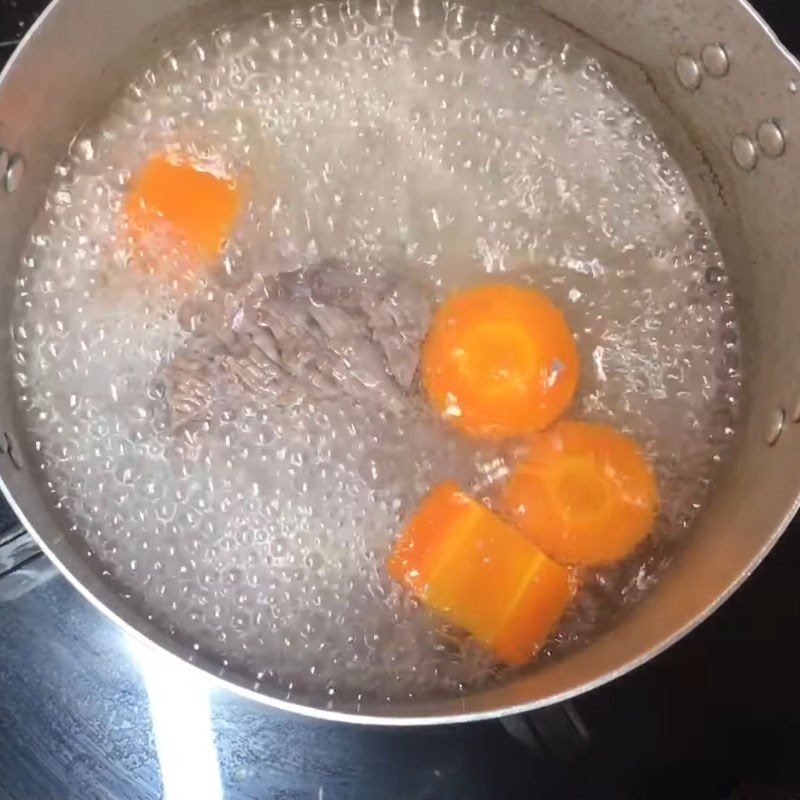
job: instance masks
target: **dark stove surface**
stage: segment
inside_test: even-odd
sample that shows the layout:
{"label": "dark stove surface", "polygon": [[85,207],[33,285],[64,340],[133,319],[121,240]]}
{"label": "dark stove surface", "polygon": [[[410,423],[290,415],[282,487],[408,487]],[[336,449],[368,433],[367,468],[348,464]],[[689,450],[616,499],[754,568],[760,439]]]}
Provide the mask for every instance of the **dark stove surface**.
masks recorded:
{"label": "dark stove surface", "polygon": [[[614,683],[575,700],[569,709],[540,712],[506,726],[496,722],[413,730],[381,730],[314,721],[273,711],[219,689],[209,692],[199,676],[139,646],[79,596],[32,547],[5,504],[0,499],[0,800],[273,800],[382,800],[501,800],[505,798],[574,798],[740,800],[787,800],[800,798],[800,681],[800,607],[795,590],[800,559],[800,522],[796,521],[747,584],[705,624],[662,656]],[[0,64],[44,5],[40,0],[0,0]],[[753,2],[792,50],[800,52],[800,30],[785,0]],[[509,735],[511,727],[528,745]]]}

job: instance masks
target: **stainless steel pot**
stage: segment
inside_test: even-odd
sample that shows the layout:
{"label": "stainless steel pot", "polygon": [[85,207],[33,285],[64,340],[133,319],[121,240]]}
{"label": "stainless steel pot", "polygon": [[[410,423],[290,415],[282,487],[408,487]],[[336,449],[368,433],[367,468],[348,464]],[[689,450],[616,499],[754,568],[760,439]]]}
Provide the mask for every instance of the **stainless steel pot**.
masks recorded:
{"label": "stainless steel pot", "polygon": [[[241,693],[273,705],[323,717],[396,725],[471,720],[529,710],[568,698],[624,674],[675,642],[722,603],[766,555],[794,514],[800,501],[800,313],[800,229],[795,218],[800,207],[800,151],[793,138],[800,135],[800,67],[747,4],[739,0],[542,0],[537,6],[580,35],[663,137],[686,172],[722,247],[739,298],[745,357],[745,415],[731,456],[683,551],[655,590],[611,631],[581,651],[515,675],[504,683],[458,699],[431,700],[326,711],[300,695],[287,702],[266,688],[253,692],[244,677],[198,660],[193,662]],[[35,471],[15,407],[10,352],[9,320],[14,276],[26,234],[46,191],[56,162],[81,126],[101,111],[148,52],[159,49],[175,27],[217,12],[203,0],[55,0],[23,41],[0,79],[0,147],[12,156],[0,201],[0,374],[5,391],[0,394],[0,478],[10,502],[47,554],[87,598],[131,632],[190,662],[193,656],[165,632],[135,613],[100,575],[98,567],[59,526]],[[523,21],[533,4],[509,1],[492,9]]]}

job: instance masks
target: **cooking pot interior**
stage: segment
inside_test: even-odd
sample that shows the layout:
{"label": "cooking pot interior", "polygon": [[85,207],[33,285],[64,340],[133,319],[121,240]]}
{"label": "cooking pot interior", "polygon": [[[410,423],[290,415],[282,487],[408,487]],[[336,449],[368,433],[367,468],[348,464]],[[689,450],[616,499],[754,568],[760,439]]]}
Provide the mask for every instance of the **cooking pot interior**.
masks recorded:
{"label": "cooking pot interior", "polygon": [[[17,266],[27,233],[49,185],[54,168],[79,130],[95,121],[141,64],[188,30],[207,30],[221,20],[264,11],[265,3],[207,4],[178,0],[132,3],[113,0],[57,0],[35,27],[6,70],[0,89],[0,147],[24,156],[26,171],[17,192],[0,194],[0,368],[6,389],[0,398],[0,430],[6,439],[0,469],[11,502],[50,556],[60,564],[77,587],[130,629],[246,692],[279,705],[323,715],[390,724],[476,718],[548,704],[609,680],[669,645],[721,603],[765,555],[795,511],[800,477],[800,450],[795,422],[800,416],[800,390],[795,363],[800,324],[793,304],[799,293],[797,264],[800,240],[796,227],[798,153],[791,143],[799,122],[796,97],[798,70],[746,5],[731,0],[697,3],[574,0],[470,5],[488,15],[500,14],[523,23],[547,26],[596,55],[615,83],[650,122],[684,172],[714,231],[734,286],[742,338],[744,393],[740,428],[708,502],[658,586],[618,621],[614,628],[580,651],[513,672],[499,683],[459,698],[431,698],[388,705],[377,700],[329,709],[314,696],[283,692],[198,657],[165,626],[148,620],[132,597],[102,576],[102,566],[69,536],[52,505],[16,408],[9,324]],[[759,143],[759,126],[770,121],[784,134],[784,147],[772,154]],[[702,64],[704,47],[719,46],[729,63],[718,77],[710,69]],[[757,157],[754,167],[739,165],[736,157],[750,142]],[[692,83],[692,63],[700,71],[700,86],[684,86]]]}

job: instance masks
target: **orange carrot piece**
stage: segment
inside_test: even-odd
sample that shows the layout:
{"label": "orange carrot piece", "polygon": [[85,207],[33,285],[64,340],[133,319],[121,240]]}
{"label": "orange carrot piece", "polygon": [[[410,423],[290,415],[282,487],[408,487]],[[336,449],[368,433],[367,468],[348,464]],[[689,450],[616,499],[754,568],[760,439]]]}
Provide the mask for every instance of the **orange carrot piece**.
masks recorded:
{"label": "orange carrot piece", "polygon": [[504,500],[508,516],[524,535],[557,562],[575,566],[596,566],[612,563],[629,555],[653,528],[659,504],[657,485],[653,472],[634,440],[605,425],[564,421],[531,439],[529,455],[516,468],[504,490]]}
{"label": "orange carrot piece", "polygon": [[188,164],[173,163],[164,155],[152,157],[134,178],[125,206],[130,233],[141,246],[165,237],[170,244],[191,251],[196,260],[207,260],[218,256],[232,230],[241,206],[240,192],[235,182],[221,178]]}
{"label": "orange carrot piece", "polygon": [[469,633],[492,650],[499,659],[510,664],[523,664],[535,656],[573,595],[568,571],[550,560],[538,548],[452,482],[446,482],[436,487],[425,500],[396,544],[388,562],[389,575],[410,590],[426,605]]}
{"label": "orange carrot piece", "polygon": [[561,311],[541,292],[509,285],[498,284],[475,287],[449,297],[435,314],[421,352],[421,375],[430,403],[453,425],[469,435],[498,439],[537,431],[552,423],[571,402],[578,383],[579,358],[571,332]]}

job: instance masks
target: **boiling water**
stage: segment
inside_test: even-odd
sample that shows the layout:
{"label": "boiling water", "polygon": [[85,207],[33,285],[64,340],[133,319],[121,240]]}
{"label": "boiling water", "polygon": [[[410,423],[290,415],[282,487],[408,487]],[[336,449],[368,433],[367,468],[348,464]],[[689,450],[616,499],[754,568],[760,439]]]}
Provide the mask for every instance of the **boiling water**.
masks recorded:
{"label": "boiling water", "polygon": [[[610,423],[636,436],[656,464],[663,506],[656,533],[628,563],[586,576],[584,590],[542,657],[590,636],[652,584],[701,503],[735,424],[739,377],[736,321],[727,276],[716,243],[684,178],[647,123],[611,84],[598,63],[543,25],[528,30],[460,7],[431,4],[423,8],[323,5],[250,19],[177,46],[131,83],[94,132],[79,137],[60,167],[22,262],[13,330],[20,401],[52,496],[80,550],[95,557],[135,606],[196,653],[264,688],[336,708],[371,698],[395,700],[462,692],[497,675],[489,657],[430,617],[388,581],[383,565],[391,542],[427,490],[439,480],[452,477],[489,501],[515,450],[482,448],[451,433],[414,396],[400,416],[373,402],[329,399],[273,408],[246,399],[213,407],[203,425],[188,433],[172,427],[160,375],[189,337],[179,313],[188,293],[221,303],[255,277],[338,258],[360,275],[360,265],[399,262],[435,295],[488,278],[538,286],[565,310],[582,356],[581,386],[571,415]],[[136,268],[119,227],[129,177],[150,155],[166,150],[187,152],[219,173],[247,176],[250,200],[218,275],[196,285],[169,281]]]}

